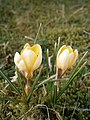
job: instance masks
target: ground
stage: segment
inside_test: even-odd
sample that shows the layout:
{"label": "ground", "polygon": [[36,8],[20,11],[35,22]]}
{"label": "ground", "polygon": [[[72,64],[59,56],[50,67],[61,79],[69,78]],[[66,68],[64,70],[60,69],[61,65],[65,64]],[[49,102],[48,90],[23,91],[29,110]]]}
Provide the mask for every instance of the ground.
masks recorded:
{"label": "ground", "polygon": [[[23,45],[27,42],[28,42],[32,45],[35,38],[37,34],[40,24],[41,24],[41,29],[37,38],[38,42],[38,43],[42,45],[44,49],[43,50],[44,54],[46,52],[46,48],[49,48],[51,54],[54,44],[58,41],[58,37],[60,37],[60,45],[62,46],[63,44],[70,45],[74,48],[77,48],[79,52],[79,57],[78,61],[79,61],[83,54],[87,51],[89,52],[84,60],[88,62],[87,63],[83,70],[83,75],[81,72],[81,76],[78,77],[77,81],[73,82],[73,83],[65,94],[60,98],[60,102],[58,106],[56,106],[56,110],[60,113],[63,118],[63,120],[89,120],[90,118],[90,86],[90,53],[90,13],[89,15],[90,7],[90,1],[88,0],[43,0],[33,0],[14,0],[16,1],[8,0],[0,0],[0,67],[8,77],[9,77],[13,76],[15,71],[14,67],[15,67],[13,59],[15,52],[21,50]],[[19,116],[18,108],[17,111],[13,112],[12,112],[14,108],[12,106],[10,109],[8,108],[9,113],[11,111],[12,113],[14,117]],[[3,110],[2,110],[0,112],[1,119],[5,118]],[[2,78],[0,77],[1,80],[0,85],[0,87],[2,83]],[[14,115],[14,112],[18,113],[17,114],[17,116]],[[27,36],[32,39],[30,39],[26,38],[25,36]],[[0,107],[3,109],[2,106],[2,101]],[[1,87],[0,91],[4,88]],[[2,98],[2,94],[0,93],[0,94]],[[9,118],[7,116],[7,118],[5,120]],[[13,120],[13,118],[10,119]]]}

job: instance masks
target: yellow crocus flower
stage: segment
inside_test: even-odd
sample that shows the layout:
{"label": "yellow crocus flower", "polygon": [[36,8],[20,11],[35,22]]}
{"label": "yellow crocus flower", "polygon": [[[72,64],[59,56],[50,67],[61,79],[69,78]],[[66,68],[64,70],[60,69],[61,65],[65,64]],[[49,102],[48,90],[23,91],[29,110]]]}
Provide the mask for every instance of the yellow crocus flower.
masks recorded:
{"label": "yellow crocus flower", "polygon": [[20,54],[17,52],[15,53],[14,60],[15,64],[21,73],[23,73],[23,75],[27,78],[32,78],[33,74],[33,70],[34,71],[41,65],[42,59],[42,50],[40,45],[38,44],[32,46],[32,47],[27,43],[26,43]]}
{"label": "yellow crocus flower", "polygon": [[68,69],[74,64],[78,57],[78,50],[76,49],[74,50],[70,47],[72,46],[69,46],[63,45],[59,50],[57,54],[56,64],[57,68],[57,69],[61,69],[61,74],[64,74],[67,70]]}

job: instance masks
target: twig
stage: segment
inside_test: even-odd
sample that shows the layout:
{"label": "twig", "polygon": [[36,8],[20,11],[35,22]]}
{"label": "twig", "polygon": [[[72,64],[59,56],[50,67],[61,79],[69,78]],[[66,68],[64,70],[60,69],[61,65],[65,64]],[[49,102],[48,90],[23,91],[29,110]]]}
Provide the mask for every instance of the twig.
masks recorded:
{"label": "twig", "polygon": [[38,36],[42,25],[40,22],[40,24],[37,32],[34,43],[36,43],[37,39]]}
{"label": "twig", "polygon": [[71,17],[76,14],[82,10],[83,10],[84,7],[82,7],[80,8],[73,12],[74,13],[69,16]]}
{"label": "twig", "polygon": [[65,6],[66,5],[62,4],[62,18],[66,17],[65,16]]}
{"label": "twig", "polygon": [[76,104],[74,108],[73,112],[71,116],[71,119],[69,120],[73,120],[72,119],[75,113],[76,109],[76,108],[78,104],[79,96],[78,98],[75,104]]}
{"label": "twig", "polygon": [[35,40],[33,38],[26,36],[24,36],[25,38],[31,40]]}
{"label": "twig", "polygon": [[75,111],[82,112],[90,112],[90,109],[86,108],[80,108],[76,107],[76,109],[74,105],[74,107],[70,107],[60,106],[61,109],[64,109],[62,108],[67,109],[71,109],[71,110],[75,109]]}
{"label": "twig", "polygon": [[[56,116],[57,116],[58,120],[63,120],[59,113],[59,112],[56,111],[56,110],[49,108],[48,109],[49,110],[55,112]],[[46,105],[39,104],[34,107],[40,107],[46,109],[47,109],[46,107]]]}
{"label": "twig", "polygon": [[83,32],[89,35],[90,35],[90,32],[88,32],[84,30]]}
{"label": "twig", "polygon": [[30,112],[34,107],[32,106],[28,111],[17,119],[17,120],[21,120],[21,118],[22,118]]}
{"label": "twig", "polygon": [[46,105],[42,105],[40,106],[46,107],[48,119],[46,120],[50,120],[50,117],[48,107]]}

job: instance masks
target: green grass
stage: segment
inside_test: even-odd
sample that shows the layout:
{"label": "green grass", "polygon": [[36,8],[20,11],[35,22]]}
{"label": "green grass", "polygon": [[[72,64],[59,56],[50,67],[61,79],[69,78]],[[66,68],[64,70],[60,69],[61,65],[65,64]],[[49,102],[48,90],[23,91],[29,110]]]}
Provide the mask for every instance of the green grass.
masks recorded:
{"label": "green grass", "polygon": [[[61,47],[64,44],[68,45],[72,45],[73,48],[77,48],[79,52],[79,58],[77,62],[78,62],[83,54],[87,51],[89,51],[84,61],[88,61],[86,65],[83,69],[80,74],[69,88],[68,91],[65,92],[60,99],[60,102],[58,106],[56,105],[54,110],[58,111],[63,118],[63,120],[86,120],[90,119],[90,113],[89,115],[90,106],[90,96],[89,92],[90,92],[89,88],[90,84],[90,50],[90,18],[89,14],[90,8],[89,9],[90,4],[90,0],[48,0],[50,1],[46,0],[45,1],[41,0],[34,0],[36,1],[30,0],[14,0],[16,1],[8,0],[4,0],[6,1],[1,0],[0,3],[0,69],[2,66],[2,69],[6,76],[10,77],[14,75],[14,65],[13,58],[16,51],[20,51],[25,43],[28,42],[32,45],[33,41],[25,38],[25,36],[35,39],[35,38],[37,34],[40,23],[42,23],[41,29],[38,36],[37,41],[42,45],[43,49],[43,55],[45,56],[47,47],[50,51],[50,54],[52,54],[53,47],[55,43],[58,39],[59,36],[60,38],[60,43]],[[7,104],[7,100],[4,102],[0,102],[0,116],[1,120],[5,119],[6,120],[10,119],[11,120],[17,119],[20,116],[28,110],[25,107],[24,103],[21,103],[17,104],[17,101],[15,102],[12,101]],[[46,109],[42,108],[34,110],[34,107],[30,113],[30,114],[39,119],[41,114],[42,119],[43,119],[47,118],[47,114]],[[0,75],[0,97],[4,97],[5,92],[8,97],[9,95],[9,91],[5,89],[2,93],[3,87],[3,80]],[[43,100],[39,100],[37,99],[41,97],[41,93],[36,92],[39,94],[33,102],[32,104],[36,103],[38,104],[43,103]],[[56,120],[55,114],[54,112],[50,112],[50,117]],[[73,67],[72,68],[65,77],[68,77],[68,74],[72,71]],[[62,14],[62,8],[64,4],[64,10]],[[45,63],[45,59],[43,56],[43,63]],[[44,72],[43,73],[44,78],[46,78]],[[10,93],[11,96],[15,93]],[[9,42],[8,45],[7,44],[6,46],[7,42]]]}

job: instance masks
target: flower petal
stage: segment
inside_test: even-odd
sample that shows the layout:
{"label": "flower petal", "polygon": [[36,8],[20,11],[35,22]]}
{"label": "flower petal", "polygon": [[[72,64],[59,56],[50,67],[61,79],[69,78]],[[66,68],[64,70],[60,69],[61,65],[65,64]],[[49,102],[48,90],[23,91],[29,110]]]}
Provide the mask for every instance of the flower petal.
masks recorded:
{"label": "flower petal", "polygon": [[69,53],[68,49],[64,50],[57,58],[57,67],[62,69],[63,73],[68,67],[68,62],[69,58],[68,60],[69,56],[68,58],[69,54]]}
{"label": "flower petal", "polygon": [[31,48],[30,47],[29,43],[26,43],[21,51],[21,54],[23,54],[23,52],[26,48],[27,50]]}
{"label": "flower petal", "polygon": [[72,65],[73,64],[74,64],[78,57],[78,50],[76,48],[74,51],[74,57]]}
{"label": "flower petal", "polygon": [[18,65],[18,69],[21,71],[27,71],[26,67],[23,60],[21,60]]}
{"label": "flower petal", "polygon": [[41,48],[42,47],[38,44],[37,44],[33,46],[29,49],[32,50],[34,52],[36,52],[34,53],[38,56],[40,52]]}
{"label": "flower petal", "polygon": [[68,57],[69,57],[68,60],[69,58],[68,62],[69,60],[68,65],[68,69],[72,66],[74,57],[74,53],[72,53],[74,52],[70,53]]}
{"label": "flower petal", "polygon": [[15,66],[16,64],[17,68],[19,63],[22,59],[19,53],[17,52],[16,51],[14,58]]}
{"label": "flower petal", "polygon": [[71,46],[67,46],[67,47],[69,51],[69,53],[73,52],[73,48],[72,50]]}
{"label": "flower petal", "polygon": [[32,69],[33,71],[37,69],[40,65],[42,61],[42,50],[40,45],[38,44],[37,44],[30,48],[32,50],[36,53],[37,57],[37,58],[35,62]]}
{"label": "flower petal", "polygon": [[24,50],[22,54],[21,55],[22,58],[28,71],[30,71],[32,69],[33,65],[35,62],[37,57],[35,53],[31,50],[26,50],[28,49]]}
{"label": "flower petal", "polygon": [[67,49],[66,45],[63,45],[59,50],[57,56],[61,54],[65,49]]}
{"label": "flower petal", "polygon": [[30,48],[29,42],[28,44],[27,42],[24,46],[24,50],[26,48]]}

